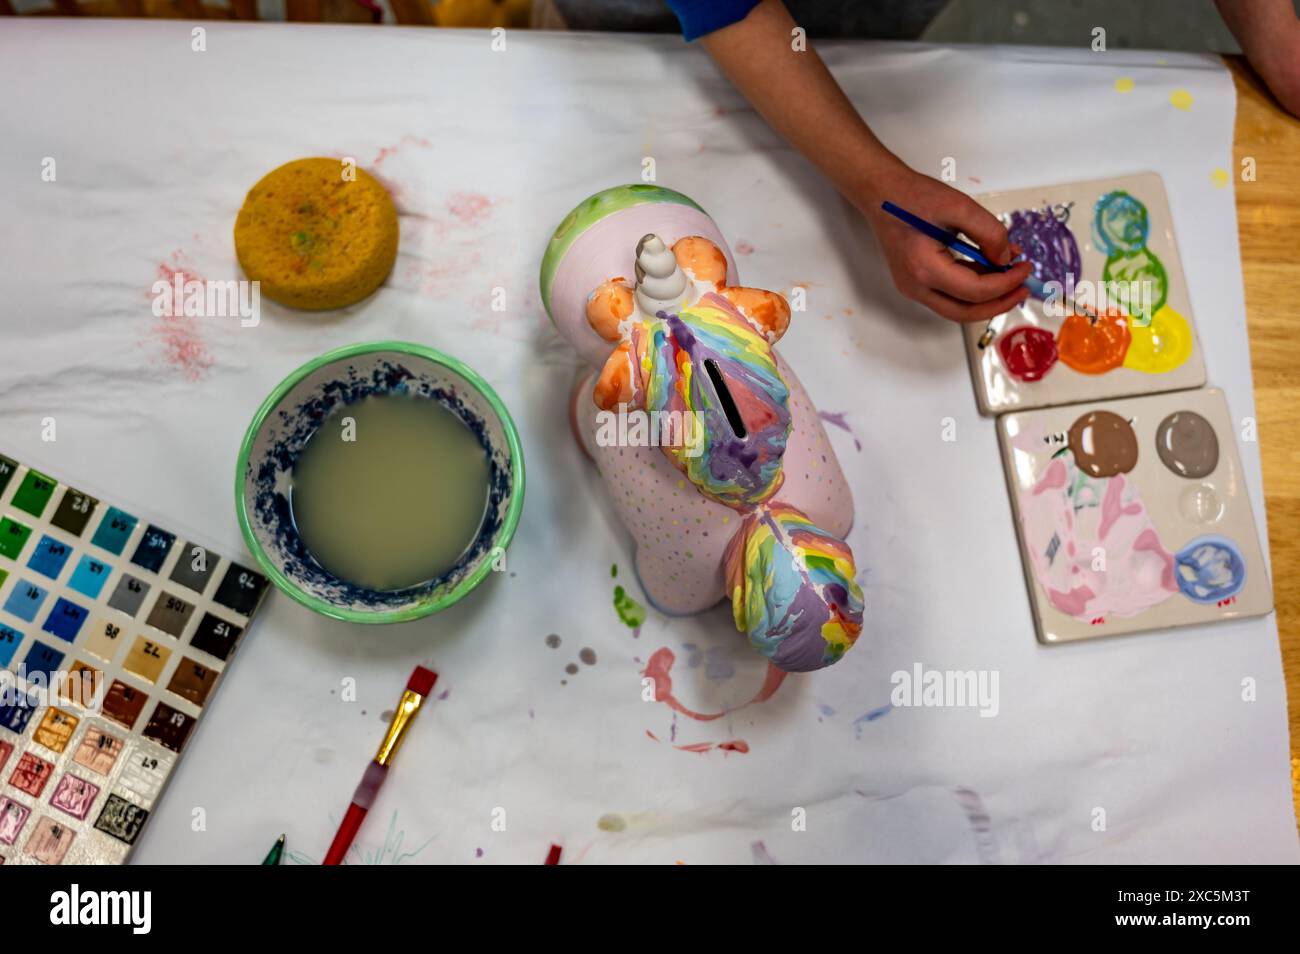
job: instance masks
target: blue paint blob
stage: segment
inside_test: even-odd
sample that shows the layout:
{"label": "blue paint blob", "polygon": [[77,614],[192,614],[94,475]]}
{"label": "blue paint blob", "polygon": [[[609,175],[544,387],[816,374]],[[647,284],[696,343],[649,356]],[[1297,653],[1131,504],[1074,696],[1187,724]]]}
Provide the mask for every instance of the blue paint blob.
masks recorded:
{"label": "blue paint blob", "polygon": [[1238,594],[1247,579],[1244,558],[1235,544],[1225,538],[1211,535],[1194,539],[1175,555],[1175,578],[1183,594],[1195,602],[1203,604],[1214,604]]}
{"label": "blue paint blob", "polygon": [[1147,243],[1150,227],[1148,213],[1144,204],[1125,191],[1114,191],[1101,197],[1096,204],[1093,225],[1093,235],[1096,243],[1107,256],[1118,254],[1131,255],[1144,248]]}

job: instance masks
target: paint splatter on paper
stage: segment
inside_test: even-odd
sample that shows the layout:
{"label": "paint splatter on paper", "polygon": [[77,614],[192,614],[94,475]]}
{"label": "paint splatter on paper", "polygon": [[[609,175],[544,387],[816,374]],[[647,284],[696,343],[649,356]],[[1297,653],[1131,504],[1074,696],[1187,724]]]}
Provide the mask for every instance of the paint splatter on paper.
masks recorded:
{"label": "paint splatter on paper", "polygon": [[762,839],[752,843],[751,847],[751,851],[754,864],[759,865],[777,865],[781,863],[770,853]]}
{"label": "paint splatter on paper", "polygon": [[618,585],[614,588],[613,604],[620,620],[627,626],[635,631],[633,635],[639,635],[639,628],[644,624],[646,617],[646,611],[644,606],[626,592],[622,586]]}
{"label": "paint splatter on paper", "polygon": [[455,222],[468,227],[476,227],[486,223],[496,202],[484,194],[467,192],[458,192],[453,194],[446,200],[446,210]]}
{"label": "paint splatter on paper", "polygon": [[876,720],[890,713],[894,707],[891,703],[871,710],[857,717],[853,722],[855,739],[861,739],[863,730],[867,724]]}
{"label": "paint splatter on paper", "polygon": [[847,412],[839,412],[819,411],[818,416],[821,420],[847,433],[853,438],[856,450],[860,452],[862,448],[861,441],[847,421]]}
{"label": "paint splatter on paper", "polygon": [[752,698],[738,706],[715,713],[699,713],[685,706],[673,694],[671,672],[676,656],[671,650],[664,646],[652,654],[643,671],[643,675],[650,678],[653,684],[655,701],[666,704],[674,711],[698,721],[712,721],[750,706],[765,702],[773,696],[788,674],[784,671],[769,663],[764,683]]}
{"label": "paint splatter on paper", "polygon": [[[714,751],[721,751],[725,756],[733,753],[740,754],[748,754],[751,746],[743,739],[733,739],[720,742],[702,742],[682,744],[674,744],[673,748],[685,752],[697,754],[702,754]],[[662,742],[652,731],[646,730],[647,737],[656,742]],[[675,723],[673,737],[675,739]]]}
{"label": "paint splatter on paper", "polygon": [[974,837],[977,856],[982,864],[1001,864],[1000,854],[992,829],[991,819],[979,794],[969,788],[953,788],[953,793],[966,816]]}
{"label": "paint splatter on paper", "polygon": [[[173,292],[160,302],[162,314],[154,314],[149,336],[161,353],[162,361],[193,383],[205,379],[214,362],[201,325],[204,319],[184,314],[184,296],[177,297]],[[169,259],[158,264],[155,282],[165,283],[173,291],[178,283],[183,290],[188,283],[205,283],[205,279],[195,273],[184,252],[176,249]],[[159,299],[152,284],[146,295],[151,304]]]}

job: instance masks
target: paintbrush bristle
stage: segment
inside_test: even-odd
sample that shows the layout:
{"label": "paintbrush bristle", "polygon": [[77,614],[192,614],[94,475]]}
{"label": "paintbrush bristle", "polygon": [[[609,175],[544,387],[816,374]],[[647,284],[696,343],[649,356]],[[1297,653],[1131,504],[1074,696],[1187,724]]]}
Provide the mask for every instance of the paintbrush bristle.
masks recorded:
{"label": "paintbrush bristle", "polygon": [[417,666],[408,681],[407,689],[415,692],[422,697],[426,697],[430,695],[438,677],[436,672],[423,666]]}

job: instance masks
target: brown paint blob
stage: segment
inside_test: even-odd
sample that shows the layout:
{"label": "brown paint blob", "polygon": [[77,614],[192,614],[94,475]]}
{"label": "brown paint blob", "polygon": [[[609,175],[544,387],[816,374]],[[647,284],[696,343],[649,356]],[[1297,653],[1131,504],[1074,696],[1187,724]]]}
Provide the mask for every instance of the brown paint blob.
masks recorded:
{"label": "brown paint blob", "polygon": [[1068,442],[1076,463],[1084,472],[1094,477],[1108,477],[1131,471],[1138,460],[1138,441],[1132,427],[1125,419],[1109,411],[1093,411],[1077,419],[1069,430]]}
{"label": "brown paint blob", "polygon": [[1158,456],[1169,470],[1185,478],[1199,478],[1207,476],[1216,469],[1219,458],[1219,443],[1212,425],[1202,416],[1192,411],[1183,410],[1169,415],[1161,421],[1156,432],[1156,445]]}
{"label": "brown paint blob", "polygon": [[575,663],[571,663],[565,666],[565,670],[570,676],[579,672],[579,667]]}
{"label": "brown paint blob", "polygon": [[547,646],[553,649],[558,648],[561,644],[561,638],[558,634],[552,633],[546,636],[545,641]]}
{"label": "brown paint blob", "polygon": [[587,665],[595,665],[597,661],[597,657],[595,651],[590,648],[584,648],[580,651],[579,656],[581,662]]}

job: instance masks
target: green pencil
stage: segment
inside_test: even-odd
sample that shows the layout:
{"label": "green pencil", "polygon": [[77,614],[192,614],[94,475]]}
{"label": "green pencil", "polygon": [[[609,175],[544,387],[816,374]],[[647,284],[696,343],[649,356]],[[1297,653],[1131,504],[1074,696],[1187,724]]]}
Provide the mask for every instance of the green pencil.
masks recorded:
{"label": "green pencil", "polygon": [[280,864],[285,844],[286,838],[283,833],[276,842],[262,863],[264,866],[268,865],[275,866]]}

